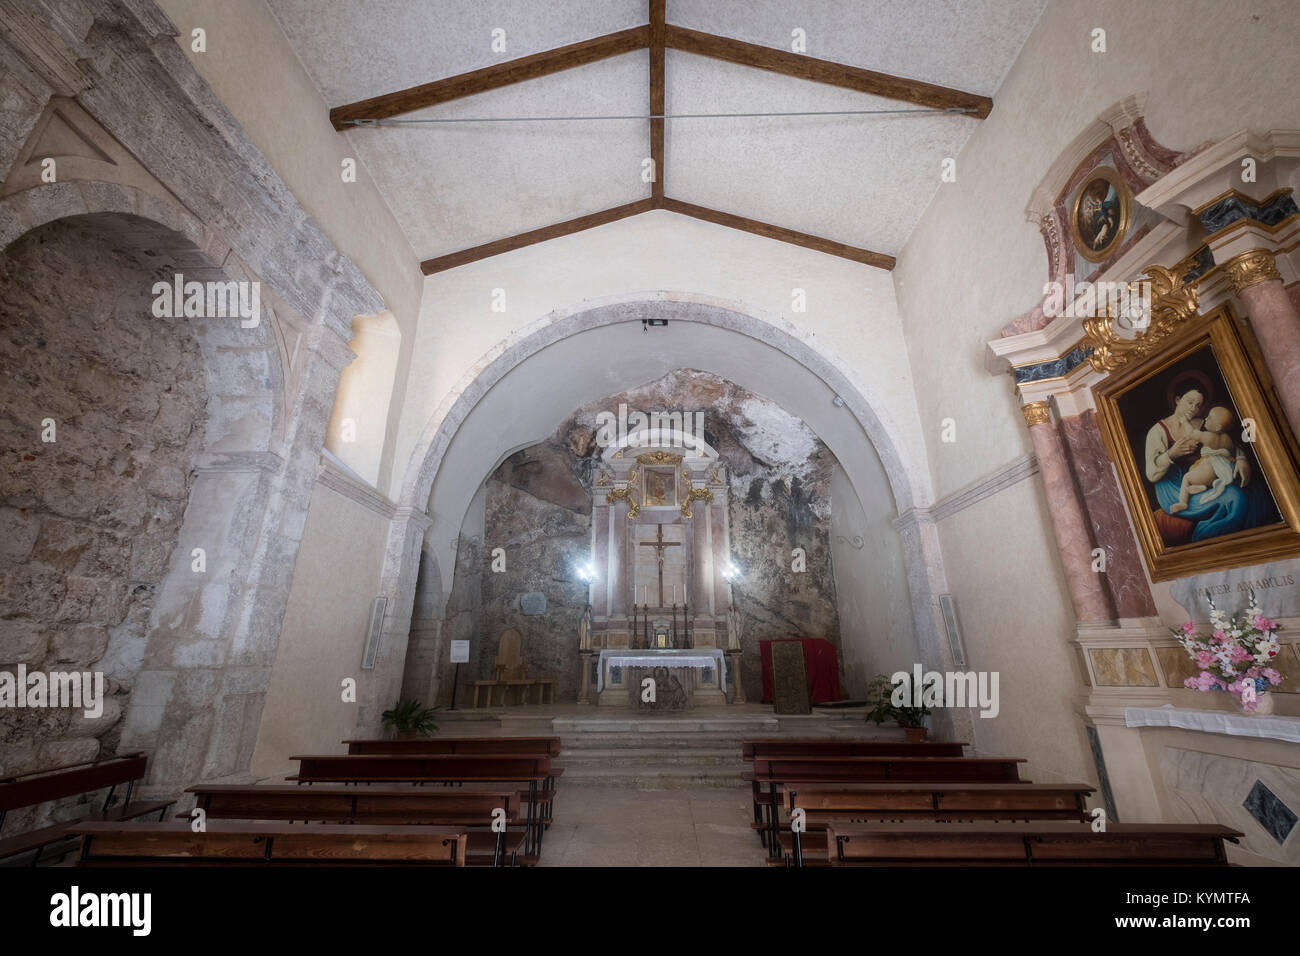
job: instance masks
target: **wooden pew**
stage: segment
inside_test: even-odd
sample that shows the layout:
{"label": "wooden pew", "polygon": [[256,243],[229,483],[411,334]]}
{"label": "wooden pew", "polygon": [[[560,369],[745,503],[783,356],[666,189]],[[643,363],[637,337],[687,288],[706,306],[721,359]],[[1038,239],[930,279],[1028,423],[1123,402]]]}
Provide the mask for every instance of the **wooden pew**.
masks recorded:
{"label": "wooden pew", "polygon": [[[456,738],[440,738],[345,740],[349,754],[395,754],[540,755],[559,756],[561,748],[560,737],[488,737]],[[552,819],[556,780],[553,775],[543,783],[539,791],[544,826],[549,828]]]}
{"label": "wooden pew", "polygon": [[779,823],[777,788],[783,784],[801,783],[900,782],[912,781],[935,782],[988,782],[1019,783],[1018,764],[1025,762],[1024,758],[989,757],[881,757],[779,756],[781,757],[754,757],[752,776],[745,775],[757,784],[765,784],[769,794],[767,847],[770,855],[775,855],[779,845]]}
{"label": "wooden pew", "polygon": [[227,822],[208,823],[205,832],[193,832],[190,822],[144,823],[93,822],[71,826],[71,831],[82,836],[79,866],[238,865],[280,866],[325,865],[465,865],[466,834],[463,828],[432,826],[384,826]]}
{"label": "wooden pew", "polygon": [[[131,802],[135,783],[145,776],[147,761],[143,754],[134,753],[53,770],[26,774],[0,780],[0,830],[8,811],[35,806],[50,801],[90,793],[108,787],[108,792],[98,814],[84,819],[128,820],[158,812],[160,820],[173,801]],[[0,840],[0,860],[34,850],[31,865],[36,865],[45,847],[67,839],[71,836],[69,828],[80,820],[49,826]],[[125,799],[120,807],[112,808],[117,787],[123,784],[127,786]]]}
{"label": "wooden pew", "polygon": [[[415,787],[380,789],[370,787],[197,785],[187,791],[196,795],[196,808],[204,811],[207,819],[310,821],[339,824],[457,826],[467,829],[467,866],[489,859],[493,867],[514,859],[527,835],[518,791],[490,791],[436,790]],[[503,810],[506,829],[492,832],[493,811]]]}
{"label": "wooden pew", "polygon": [[[929,741],[921,742],[829,739],[825,738],[777,738],[742,741],[742,759],[748,763],[756,757],[797,756],[914,756],[963,757],[965,743]],[[766,807],[770,806],[770,797],[757,782],[752,782],[754,820],[760,836],[760,843],[766,845],[767,830],[762,826]]]}
{"label": "wooden pew", "polygon": [[286,779],[302,783],[478,783],[489,784],[515,782],[528,784],[526,823],[529,832],[525,857],[533,862],[540,853],[544,824],[541,800],[552,795],[538,789],[547,781],[562,774],[562,769],[551,767],[551,757],[543,755],[513,755],[421,754],[379,755],[297,755],[290,758],[299,762],[299,773]]}
{"label": "wooden pew", "polygon": [[560,737],[485,737],[463,738],[444,737],[384,740],[345,740],[350,755],[368,754],[513,754],[558,756],[560,752]]}
{"label": "wooden pew", "polygon": [[804,866],[804,844],[833,824],[900,822],[1025,821],[1058,820],[1089,821],[1086,800],[1096,789],[1086,784],[973,783],[959,784],[933,783],[883,783],[875,784],[787,784],[782,787],[784,803],[791,820],[796,809],[804,810],[804,834],[785,827],[779,832],[783,851],[786,847],[786,834],[790,832],[792,849],[789,860],[796,866]]}
{"label": "wooden pew", "polygon": [[1066,822],[1036,822],[1028,823],[928,823],[831,825],[826,832],[831,865],[843,866],[1228,866],[1223,840],[1237,841],[1241,832],[1217,825],[1151,824],[1109,824],[1104,832],[1093,832],[1089,824]]}

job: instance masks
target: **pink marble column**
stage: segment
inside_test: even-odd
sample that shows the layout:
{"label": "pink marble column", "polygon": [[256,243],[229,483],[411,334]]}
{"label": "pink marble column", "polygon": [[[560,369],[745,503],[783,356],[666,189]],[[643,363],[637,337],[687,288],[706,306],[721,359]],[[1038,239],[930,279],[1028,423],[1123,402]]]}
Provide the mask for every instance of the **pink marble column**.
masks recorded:
{"label": "pink marble column", "polygon": [[1293,433],[1300,436],[1300,316],[1285,289],[1271,252],[1261,249],[1239,254],[1225,263],[1224,269],[1236,295],[1244,305]]}
{"label": "pink marble column", "polygon": [[608,504],[595,504],[592,511],[593,541],[592,565],[597,573],[591,587],[591,601],[594,618],[604,619],[609,615],[608,582],[610,578],[609,529],[611,510]]}
{"label": "pink marble column", "polygon": [[1116,616],[1097,572],[1093,570],[1092,543],[1083,509],[1078,499],[1061,437],[1052,423],[1048,401],[1036,401],[1022,407],[1044,483],[1055,536],[1076,618],[1080,622],[1102,622],[1115,620]]}

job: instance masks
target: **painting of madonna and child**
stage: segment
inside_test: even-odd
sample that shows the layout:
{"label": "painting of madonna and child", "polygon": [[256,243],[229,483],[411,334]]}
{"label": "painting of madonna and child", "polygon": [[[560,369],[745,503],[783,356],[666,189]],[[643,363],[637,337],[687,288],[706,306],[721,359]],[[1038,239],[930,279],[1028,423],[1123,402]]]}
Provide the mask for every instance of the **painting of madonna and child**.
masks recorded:
{"label": "painting of madonna and child", "polygon": [[1277,525],[1284,520],[1252,447],[1254,429],[1242,417],[1219,368],[1212,346],[1207,344],[1120,395],[1116,402],[1157,530],[1166,548],[1204,541],[1247,530]]}

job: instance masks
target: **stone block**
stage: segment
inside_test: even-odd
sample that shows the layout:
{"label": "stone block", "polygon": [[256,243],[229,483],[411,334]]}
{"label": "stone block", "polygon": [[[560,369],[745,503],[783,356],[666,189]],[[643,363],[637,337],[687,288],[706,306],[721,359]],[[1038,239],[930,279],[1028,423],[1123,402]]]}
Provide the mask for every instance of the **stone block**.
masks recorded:
{"label": "stone block", "polygon": [[37,665],[44,659],[49,641],[47,626],[41,622],[20,620],[2,619],[0,623],[0,661],[7,665],[25,664],[30,665]]}
{"label": "stone block", "polygon": [[98,757],[100,750],[99,740],[92,738],[74,738],[48,741],[40,745],[38,751],[38,760],[41,766],[54,769],[94,760]]}
{"label": "stone block", "polygon": [[27,560],[37,539],[40,528],[40,522],[37,517],[17,508],[0,508],[0,561],[22,562]]}
{"label": "stone block", "polygon": [[108,627],[100,625],[80,625],[74,627],[57,630],[51,637],[47,659],[48,664],[70,664],[80,667],[88,667],[100,661],[107,647],[109,639]]}

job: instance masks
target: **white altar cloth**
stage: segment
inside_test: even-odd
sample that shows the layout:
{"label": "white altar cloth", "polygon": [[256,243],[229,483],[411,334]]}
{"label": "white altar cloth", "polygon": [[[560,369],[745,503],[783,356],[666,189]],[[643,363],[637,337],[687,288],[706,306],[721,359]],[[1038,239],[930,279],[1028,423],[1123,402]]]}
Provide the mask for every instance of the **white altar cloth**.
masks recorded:
{"label": "white altar cloth", "polygon": [[1279,715],[1255,716],[1229,712],[1189,710],[1167,706],[1160,708],[1129,707],[1125,709],[1125,719],[1127,727],[1161,726],[1246,737],[1269,738],[1300,744],[1300,718]]}
{"label": "white altar cloth", "polygon": [[683,649],[649,648],[645,649],[606,649],[600,651],[598,668],[597,691],[603,691],[604,677],[609,667],[679,667],[698,668],[715,667],[720,675],[718,688],[725,693],[726,686],[725,655],[723,649],[711,648]]}

